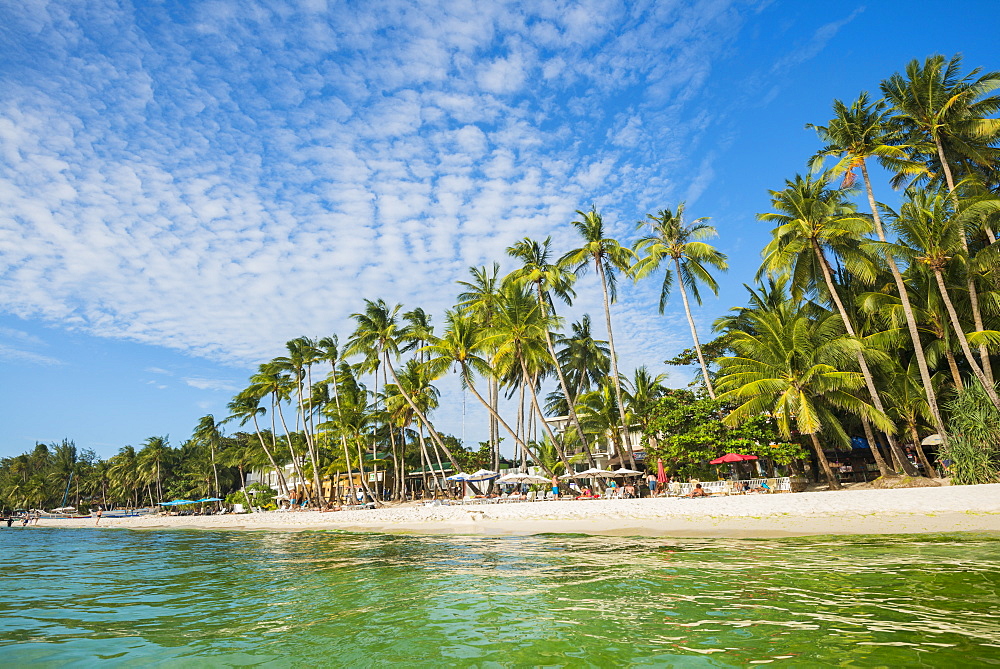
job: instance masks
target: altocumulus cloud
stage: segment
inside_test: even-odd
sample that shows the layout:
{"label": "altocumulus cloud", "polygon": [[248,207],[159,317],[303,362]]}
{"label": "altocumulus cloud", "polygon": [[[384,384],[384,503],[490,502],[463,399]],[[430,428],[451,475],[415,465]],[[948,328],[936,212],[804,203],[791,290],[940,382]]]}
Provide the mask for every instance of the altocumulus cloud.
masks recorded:
{"label": "altocumulus cloud", "polygon": [[[757,2],[716,0],[627,4],[613,1],[555,2],[245,2],[67,3],[23,0],[0,7],[0,79],[0,303],[12,313],[106,336],[140,341],[242,365],[271,357],[293,336],[346,332],[348,314],[360,308],[364,296],[442,312],[469,266],[503,258],[503,249],[521,237],[563,232],[575,209],[594,204],[624,213],[612,232],[623,235],[640,215],[688,191],[685,173],[700,167],[684,158],[705,133],[706,115],[693,102],[719,52]],[[635,357],[653,340],[678,340],[670,320],[634,319],[621,333],[623,358]],[[187,378],[194,387],[229,389],[228,383]],[[641,310],[626,298],[623,314]],[[655,304],[655,295],[639,292],[646,304]]]}

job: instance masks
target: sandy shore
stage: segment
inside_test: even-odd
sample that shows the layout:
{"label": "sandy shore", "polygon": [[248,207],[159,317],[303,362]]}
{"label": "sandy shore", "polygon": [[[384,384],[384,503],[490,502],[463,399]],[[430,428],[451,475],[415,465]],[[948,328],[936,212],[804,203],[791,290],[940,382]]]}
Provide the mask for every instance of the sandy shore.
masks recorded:
{"label": "sandy shore", "polygon": [[[885,534],[972,531],[1000,532],[1000,484],[993,485],[900,489],[733,496],[707,499],[656,499],[561,501],[502,504],[447,506],[402,505],[377,509],[335,512],[283,512],[214,516],[150,516],[135,518],[102,518],[99,528],[155,529],[310,530],[336,530],[356,532],[424,534],[458,534],[493,536],[562,533],[626,536],[720,537],[761,537],[842,534]],[[94,521],[42,519],[38,527],[94,527]]]}

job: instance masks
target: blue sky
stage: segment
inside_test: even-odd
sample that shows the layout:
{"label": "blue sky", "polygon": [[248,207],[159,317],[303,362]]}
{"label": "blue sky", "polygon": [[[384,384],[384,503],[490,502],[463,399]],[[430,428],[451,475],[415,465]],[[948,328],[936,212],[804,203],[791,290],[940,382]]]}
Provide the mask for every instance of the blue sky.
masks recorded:
{"label": "blue sky", "polygon": [[[299,335],[350,334],[349,316],[369,297],[426,309],[441,320],[469,266],[504,260],[504,249],[522,237],[554,235],[559,252],[571,248],[574,211],[595,203],[617,236],[634,240],[634,223],[647,213],[685,201],[691,216],[710,216],[732,265],[718,300],[710,297],[696,319],[706,338],[711,320],[745,298],[741,283],[751,281],[769,230],[753,217],[768,206],[767,191],[801,170],[818,143],[803,124],[826,122],[833,97],[851,99],[917,57],[963,52],[967,65],[999,69],[996,2],[954,2],[943,12],[900,1],[823,3],[721,0],[682,2],[324,2],[52,2],[24,0],[0,8],[0,457],[66,437],[104,456],[158,434],[179,445],[203,414],[226,415],[225,405],[259,363],[283,353],[284,342]],[[623,287],[614,315],[624,370],[645,363],[681,387],[691,374],[661,364],[690,343],[679,299],[656,315],[657,282]],[[462,394],[455,381],[444,378],[440,428],[462,435]],[[571,317],[587,312],[602,323],[599,288],[590,276],[581,281]],[[468,440],[482,438],[484,417],[470,396],[463,425]]]}

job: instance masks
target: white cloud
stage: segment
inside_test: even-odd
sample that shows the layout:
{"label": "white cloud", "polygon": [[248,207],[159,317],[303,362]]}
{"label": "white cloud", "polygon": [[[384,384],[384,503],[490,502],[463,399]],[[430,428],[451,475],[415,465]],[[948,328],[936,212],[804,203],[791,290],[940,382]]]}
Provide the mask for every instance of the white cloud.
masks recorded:
{"label": "white cloud", "polygon": [[223,391],[231,392],[239,389],[239,387],[231,381],[194,377],[185,377],[183,380],[185,384],[191,387],[202,390]]}
{"label": "white cloud", "polygon": [[[149,5],[125,11],[109,0],[72,12],[69,5],[8,3],[0,11],[8,31],[0,37],[5,94],[0,103],[0,302],[12,314],[94,334],[163,346],[220,361],[251,365],[273,356],[294,336],[348,332],[350,315],[368,296],[442,313],[470,265],[503,260],[503,249],[524,235],[540,237],[565,229],[575,210],[596,202],[632,221],[648,203],[698,191],[711,176],[710,166],[688,159],[692,146],[713,122],[694,102],[716,55],[741,24],[742,0],[632,5],[614,1],[492,4],[393,0],[351,6],[317,1],[271,7],[218,0],[193,7]],[[675,325],[646,315],[642,325],[622,326],[622,346],[638,355],[649,341],[669,340]],[[228,382],[189,377],[184,382],[201,389],[232,390]]]}

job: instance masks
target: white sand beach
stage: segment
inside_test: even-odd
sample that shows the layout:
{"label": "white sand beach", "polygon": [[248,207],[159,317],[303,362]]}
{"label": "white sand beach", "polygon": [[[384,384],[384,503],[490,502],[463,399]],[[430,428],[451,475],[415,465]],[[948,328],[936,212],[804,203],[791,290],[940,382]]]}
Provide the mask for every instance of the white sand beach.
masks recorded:
{"label": "white sand beach", "polygon": [[[98,529],[121,528],[136,529],[327,530],[382,533],[482,535],[491,536],[572,533],[617,536],[734,537],[764,537],[842,534],[878,534],[976,531],[1000,532],[1000,484],[883,490],[855,490],[733,496],[704,499],[665,498],[651,499],[555,501],[500,504],[430,506],[414,503],[376,509],[333,512],[302,511],[210,516],[149,516],[133,518],[102,518]],[[93,519],[59,520],[42,518],[38,527],[95,527]]]}

